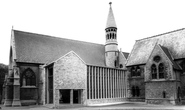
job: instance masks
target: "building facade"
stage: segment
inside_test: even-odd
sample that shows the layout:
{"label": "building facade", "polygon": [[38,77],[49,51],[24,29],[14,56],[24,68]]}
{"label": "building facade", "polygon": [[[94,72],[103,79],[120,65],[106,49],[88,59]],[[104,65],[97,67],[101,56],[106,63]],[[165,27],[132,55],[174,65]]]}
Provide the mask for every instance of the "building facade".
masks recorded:
{"label": "building facade", "polygon": [[65,104],[79,104],[86,105],[122,103],[129,101],[138,101],[155,104],[183,104],[185,100],[185,80],[184,82],[185,74],[185,29],[181,29],[155,36],[137,40],[130,54],[118,50],[117,31],[117,27],[110,2],[110,7],[105,30],[105,44],[98,44],[67,39],[21,31],[16,30],[12,30],[11,37],[9,64],[9,72],[5,81],[5,91],[4,106],[17,106],[35,104],[52,104],[56,107],[62,106]]}
{"label": "building facade", "polygon": [[128,84],[127,80],[126,61],[129,54],[118,50],[117,33],[117,28],[112,9],[111,5],[110,3],[110,7],[105,30],[105,37],[106,43],[102,45],[103,44],[98,44],[73,40],[32,33],[15,30],[12,30],[11,39],[9,63],[9,72],[5,83],[6,87],[5,92],[4,106],[16,106],[36,104],[54,104],[55,107],[58,107],[64,104],[75,104],[92,105],[97,104],[118,103],[122,103],[126,101]]}
{"label": "building facade", "polygon": [[185,94],[184,89],[185,85],[184,80],[184,60],[185,56],[184,52],[185,48],[184,44],[185,38],[184,39],[185,33],[185,29],[180,29],[178,30],[172,31],[170,32],[139,40],[137,40],[133,48],[131,53],[128,58],[127,66],[128,68],[129,90],[129,99],[137,101],[142,100],[146,102],[146,103],[159,104],[173,104],[175,105],[184,103]]}

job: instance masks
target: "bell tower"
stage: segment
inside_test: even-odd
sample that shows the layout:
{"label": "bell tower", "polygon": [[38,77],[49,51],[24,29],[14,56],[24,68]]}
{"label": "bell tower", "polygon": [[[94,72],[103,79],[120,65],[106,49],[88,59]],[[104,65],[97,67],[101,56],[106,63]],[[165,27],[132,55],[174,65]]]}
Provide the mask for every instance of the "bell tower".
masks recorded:
{"label": "bell tower", "polygon": [[117,28],[113,13],[111,5],[112,4],[110,1],[109,5],[110,4],[109,14],[108,15],[107,22],[105,30],[106,43],[105,44],[105,54],[106,66],[111,67],[118,67],[118,61],[119,63],[118,58],[119,60],[118,56],[119,52],[118,50],[117,35]]}

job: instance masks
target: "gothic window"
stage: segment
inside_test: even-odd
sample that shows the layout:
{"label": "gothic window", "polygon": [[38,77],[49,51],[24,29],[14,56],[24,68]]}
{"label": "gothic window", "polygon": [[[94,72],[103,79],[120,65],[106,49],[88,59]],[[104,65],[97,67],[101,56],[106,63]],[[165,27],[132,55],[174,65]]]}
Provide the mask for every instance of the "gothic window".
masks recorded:
{"label": "gothic window", "polygon": [[157,69],[155,64],[154,63],[151,67],[152,79],[157,79]]}
{"label": "gothic window", "polygon": [[158,71],[159,69],[159,79],[165,78],[164,77],[164,67],[163,63],[160,63],[158,69],[159,67]]}
{"label": "gothic window", "polygon": [[22,86],[36,86],[36,78],[35,73],[31,70],[33,69],[27,68],[29,69],[26,69],[22,76]]}
{"label": "gothic window", "polygon": [[137,66],[136,71],[136,75],[139,76],[141,75],[141,70],[139,66]]}

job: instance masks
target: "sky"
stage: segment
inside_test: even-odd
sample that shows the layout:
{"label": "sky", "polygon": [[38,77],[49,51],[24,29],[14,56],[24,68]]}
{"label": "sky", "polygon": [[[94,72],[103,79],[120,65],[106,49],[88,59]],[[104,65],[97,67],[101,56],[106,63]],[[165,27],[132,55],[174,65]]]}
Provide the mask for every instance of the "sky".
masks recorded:
{"label": "sky", "polygon": [[149,37],[178,29],[185,28],[185,0],[0,0],[0,51],[1,49],[0,58],[0,63],[8,64],[9,60],[10,43],[11,33],[11,29],[23,31],[65,38],[83,41],[96,43],[101,44],[105,44],[105,28],[107,20],[109,9],[109,2],[112,2],[112,7],[118,31],[117,30],[118,47],[122,49],[122,51],[130,53],[136,41],[143,38]]}

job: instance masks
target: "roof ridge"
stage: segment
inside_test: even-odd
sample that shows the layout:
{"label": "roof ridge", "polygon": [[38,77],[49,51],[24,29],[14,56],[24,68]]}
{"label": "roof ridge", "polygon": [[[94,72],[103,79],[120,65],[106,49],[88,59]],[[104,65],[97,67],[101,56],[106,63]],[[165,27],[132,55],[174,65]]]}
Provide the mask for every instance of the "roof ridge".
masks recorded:
{"label": "roof ridge", "polygon": [[137,40],[135,41],[139,41],[152,38],[157,37],[163,35],[168,34],[179,31],[184,30],[185,28],[180,28],[182,29],[179,29],[167,32],[160,34],[149,37],[143,38]]}
{"label": "roof ridge", "polygon": [[104,46],[104,44],[95,43],[91,42],[83,41],[71,39],[60,37],[53,36],[49,35],[42,34],[30,32],[17,30],[14,29],[13,31],[16,31],[29,34],[34,34],[39,36],[40,38],[40,36],[52,38],[59,39],[67,40],[72,41],[73,41],[77,42],[75,41],[80,42],[91,44]]}

